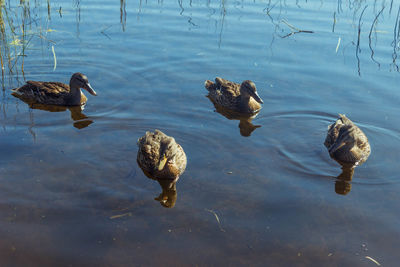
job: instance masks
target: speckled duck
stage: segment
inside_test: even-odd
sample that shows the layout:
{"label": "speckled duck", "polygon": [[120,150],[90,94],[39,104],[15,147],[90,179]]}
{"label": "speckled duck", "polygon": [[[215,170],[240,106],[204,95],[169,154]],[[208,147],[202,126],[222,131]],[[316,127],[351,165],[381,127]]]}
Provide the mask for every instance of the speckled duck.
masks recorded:
{"label": "speckled duck", "polygon": [[71,78],[69,85],[58,82],[51,82],[29,81],[21,87],[13,89],[13,95],[26,102],[32,102],[40,104],[69,106],[77,106],[86,104],[87,99],[81,90],[81,88],[87,90],[90,94],[95,96],[97,95],[95,91],[91,86],[86,75],[79,73],[74,73]]}
{"label": "speckled duck", "polygon": [[252,81],[248,80],[243,81],[241,84],[235,83],[218,77],[215,79],[215,83],[209,80],[205,81],[205,87],[209,92],[209,98],[214,102],[219,105],[237,112],[250,114],[258,112],[261,108],[262,100],[258,94],[255,84]]}
{"label": "speckled duck", "polygon": [[146,174],[154,179],[169,180],[175,182],[179,179],[180,175],[185,171],[187,160],[186,155],[182,147],[177,143],[173,137],[168,136],[159,130],[155,130],[155,132],[147,132],[143,137],[139,138],[137,144],[139,148],[137,155],[137,161],[139,165]]}
{"label": "speckled duck", "polygon": [[339,114],[339,119],[334,123],[328,127],[328,132],[324,144],[327,148],[331,157],[337,161],[341,164],[348,164],[355,166],[361,164],[366,161],[370,154],[371,150],[370,145],[366,136],[362,130],[358,127],[349,119],[345,115]]}

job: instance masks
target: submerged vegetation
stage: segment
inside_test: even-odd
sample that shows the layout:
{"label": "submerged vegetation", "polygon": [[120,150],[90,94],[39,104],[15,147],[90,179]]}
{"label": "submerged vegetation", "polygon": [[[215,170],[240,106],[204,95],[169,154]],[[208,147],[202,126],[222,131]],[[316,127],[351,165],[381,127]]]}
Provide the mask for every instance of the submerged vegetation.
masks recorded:
{"label": "submerged vegetation", "polygon": [[[5,87],[5,76],[18,77],[25,74],[25,59],[27,52],[35,49],[35,45],[40,43],[43,47],[46,46],[47,52],[53,59],[53,71],[57,65],[55,42],[49,38],[49,34],[56,30],[49,27],[53,12],[62,19],[64,10],[62,6],[52,7],[50,0],[35,1],[21,0],[19,2],[5,1],[0,1],[0,59],[3,91]],[[343,46],[353,45],[359,75],[361,75],[360,58],[361,49],[370,49],[369,57],[380,69],[381,63],[377,58],[375,50],[380,35],[393,33],[393,41],[385,46],[392,51],[390,63],[394,70],[400,71],[397,59],[400,48],[400,4],[397,8],[393,0],[389,1],[361,1],[357,0],[351,1],[344,1],[338,0],[332,11],[332,23],[331,28],[332,34],[338,35],[337,39],[336,52]],[[268,0],[263,11],[275,28],[271,43],[272,44],[276,37],[287,38],[299,33],[315,33],[310,26],[296,25],[291,24],[287,11],[291,8],[305,8],[312,3],[297,1],[293,4],[278,0]],[[220,13],[218,24],[220,29],[218,46],[220,47],[223,36],[224,24],[231,8],[246,7],[239,3],[223,0],[214,2],[210,1],[203,3],[192,3],[192,1],[178,1],[180,15],[186,17],[191,27],[199,27],[192,15],[191,10],[197,8],[197,6],[205,4],[211,11],[211,15]],[[119,19],[122,32],[126,31],[127,12],[125,0],[120,0],[120,15]],[[340,36],[340,30],[349,26],[353,28],[355,39],[346,41]],[[81,20],[81,1],[77,0],[74,4],[76,11],[77,33],[79,37],[79,24]],[[380,22],[383,18],[393,20],[393,29],[380,29]],[[141,1],[136,9],[139,17],[147,4],[155,4]],[[350,22],[342,19],[341,15],[348,16],[349,11],[354,19]],[[219,6],[220,12],[216,12],[215,6]],[[163,1],[158,1],[158,5],[163,6]],[[343,27],[343,23],[349,24]],[[41,39],[37,42],[33,39]],[[322,2],[321,5],[328,4]],[[109,37],[102,31],[101,33]]]}
{"label": "submerged vegetation", "polygon": [[[376,52],[375,50],[379,43],[379,36],[393,33],[393,39],[390,43],[386,43],[382,45],[387,51],[391,51],[391,56],[389,60],[392,70],[400,71],[399,65],[397,61],[398,53],[400,49],[400,5],[396,8],[396,4],[393,0],[387,1],[358,1],[360,0],[346,1],[338,0],[336,6],[333,6],[332,13],[332,24],[331,31],[337,38],[336,53],[338,51],[343,40],[341,36],[344,29],[349,28],[354,32],[354,39],[348,41],[341,46],[353,46],[357,65],[358,74],[361,75],[361,63],[360,55],[363,49],[370,50],[369,57],[380,69],[381,63],[376,58]],[[285,2],[280,0],[275,1],[269,0],[267,6],[264,10],[275,28],[275,33],[273,39],[277,36],[281,38],[285,38],[297,33],[305,32],[309,34],[309,31],[300,30],[292,25],[288,25],[287,19],[285,16],[286,12],[291,6]],[[306,0],[303,4],[297,0],[295,5],[299,8],[303,8],[308,4]],[[394,21],[384,25],[380,25],[380,20],[389,20]],[[291,31],[287,34],[284,26],[289,26]],[[345,20],[351,13],[352,21]],[[392,25],[392,28],[385,28],[385,25]],[[325,4],[322,1],[321,6]]]}
{"label": "submerged vegetation", "polygon": [[47,21],[50,20],[50,1],[48,0],[46,4],[48,17],[44,19],[38,14],[40,11],[40,2],[34,2],[32,7],[30,1],[20,1],[18,5],[14,6],[11,6],[10,2],[1,1],[0,14],[0,30],[1,34],[0,41],[1,48],[0,51],[0,55],[2,74],[2,86],[4,91],[5,86],[4,82],[6,74],[13,76],[19,77],[21,74],[24,75],[25,67],[25,58],[28,50],[33,49],[32,40],[35,38],[39,38],[46,41],[48,43],[55,43],[47,38],[47,34],[53,30],[49,28],[43,20]]}

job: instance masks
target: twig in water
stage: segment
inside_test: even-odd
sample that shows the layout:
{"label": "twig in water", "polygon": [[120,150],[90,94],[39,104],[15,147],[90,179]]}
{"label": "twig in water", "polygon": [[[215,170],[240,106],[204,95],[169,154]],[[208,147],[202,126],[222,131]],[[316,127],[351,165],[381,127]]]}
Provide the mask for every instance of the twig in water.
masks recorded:
{"label": "twig in water", "polygon": [[334,32],[336,23],[336,10],[334,13],[333,24],[332,28],[332,32]]}
{"label": "twig in water", "polygon": [[0,49],[0,61],[1,65],[2,77],[2,81],[4,81],[4,68],[3,59],[1,51],[1,47]]}
{"label": "twig in water", "polygon": [[52,51],[54,60],[54,64],[53,71],[55,71],[56,70],[57,62],[55,51],[53,44],[52,46]]}
{"label": "twig in water", "polygon": [[368,256],[364,257],[367,259],[368,259],[373,262],[379,266],[381,266],[381,264],[379,262],[372,258]]}
{"label": "twig in water", "polygon": [[341,37],[339,37],[338,40],[336,48],[336,52],[337,54],[341,41]]}
{"label": "twig in water", "polygon": [[374,56],[374,52],[371,45],[371,39],[372,31],[376,23],[378,18],[383,11],[385,7],[384,5],[382,8],[375,18],[371,26],[370,32],[369,35],[369,47],[371,51],[371,58],[374,62],[378,64],[378,67],[380,67],[380,63],[375,60],[373,56]]}
{"label": "twig in water", "polygon": [[360,65],[360,60],[358,54],[360,52],[361,52],[360,46],[360,42],[361,26],[361,20],[363,15],[365,11],[368,6],[369,5],[366,5],[363,10],[360,16],[358,26],[358,37],[356,49],[356,56],[358,64],[358,72],[359,76],[361,76]]}
{"label": "twig in water", "polygon": [[127,216],[132,216],[132,213],[131,212],[127,212],[127,213],[116,215],[109,217],[111,219],[115,219]]}
{"label": "twig in water", "polygon": [[267,7],[266,8],[265,7],[263,11],[265,12],[266,10],[266,14],[269,15],[270,11],[277,5],[278,1],[273,4],[272,8],[271,5],[271,1],[269,1],[269,3]]}
{"label": "twig in water", "polygon": [[221,224],[218,216],[214,211],[209,209],[204,209],[207,211],[213,214],[215,217],[218,223],[218,225],[221,231],[224,232],[226,231],[221,227]]}
{"label": "twig in water", "polygon": [[109,26],[105,28],[101,31],[101,35],[102,34],[107,37],[107,38],[111,40],[111,39],[108,34],[107,34],[104,32],[110,28],[112,27],[110,26]]}
{"label": "twig in water", "polygon": [[290,24],[284,19],[282,19],[281,22],[285,23],[292,31],[292,32],[280,38],[285,38],[297,33],[314,33],[313,31],[305,30],[303,30],[299,29],[294,26]]}
{"label": "twig in water", "polygon": [[398,45],[399,29],[399,21],[400,9],[400,5],[397,13],[395,25],[394,30],[394,38],[392,43],[393,49],[392,59],[393,64],[397,71],[399,71],[399,68],[396,62],[397,58],[397,52],[396,50]]}
{"label": "twig in water", "polygon": [[393,0],[392,0],[390,5],[389,14],[390,16],[391,14],[391,13],[393,5]]}
{"label": "twig in water", "polygon": [[51,10],[50,12],[51,9],[50,4],[50,0],[47,0],[47,5],[48,15],[48,19],[51,20]]}

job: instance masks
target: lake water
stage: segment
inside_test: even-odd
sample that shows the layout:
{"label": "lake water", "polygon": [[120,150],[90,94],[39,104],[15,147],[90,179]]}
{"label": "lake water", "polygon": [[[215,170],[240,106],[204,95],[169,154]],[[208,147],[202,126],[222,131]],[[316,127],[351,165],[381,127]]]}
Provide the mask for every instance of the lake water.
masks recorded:
{"label": "lake water", "polygon": [[[2,266],[122,266],[145,265],[180,266],[378,266],[396,266],[400,259],[400,171],[398,163],[400,148],[400,103],[398,60],[399,47],[398,4],[394,1],[200,1],[64,1],[11,1],[2,5],[1,54],[3,69],[0,109],[0,260]],[[188,157],[187,169],[176,185],[176,202],[174,208],[164,208],[155,198],[163,191],[159,183],[146,177],[136,163],[137,141],[147,130],[159,129],[175,138],[183,147]],[[66,109],[55,112],[32,108],[10,94],[10,89],[20,86],[27,80],[68,82],[71,74],[79,71],[87,75],[98,96],[89,96],[84,111]],[[323,144],[328,126],[339,114],[347,114],[368,136],[372,150],[369,160],[354,170],[353,178],[341,178],[341,166],[331,159]],[[218,112],[206,96],[204,81],[218,76],[237,82],[248,79],[254,81],[264,102],[263,108],[253,122],[228,119]]]}

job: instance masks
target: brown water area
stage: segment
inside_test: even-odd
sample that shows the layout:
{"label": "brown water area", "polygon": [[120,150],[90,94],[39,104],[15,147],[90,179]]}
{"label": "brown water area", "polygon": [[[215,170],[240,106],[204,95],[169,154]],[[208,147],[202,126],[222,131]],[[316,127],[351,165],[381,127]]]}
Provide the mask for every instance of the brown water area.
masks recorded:
{"label": "brown water area", "polygon": [[[380,266],[397,266],[400,260],[400,190],[399,175],[400,127],[398,82],[400,78],[397,53],[400,49],[399,4],[394,1],[170,1],[38,1],[1,1],[0,34],[0,55],[2,71],[0,99],[0,266]],[[137,164],[137,139],[156,128],[173,138],[183,147],[187,157],[186,170],[175,183],[150,177]],[[84,91],[88,102],[82,107],[49,106],[24,101],[12,95],[11,89],[22,86],[27,80],[68,82],[74,72],[84,73],[97,93],[95,97]],[[330,157],[324,142],[328,128],[341,113],[347,116],[367,135],[372,153],[363,164],[354,168],[343,167]],[[216,105],[207,96],[204,81],[217,76],[237,83],[252,79],[264,104],[257,114],[244,115]]]}

